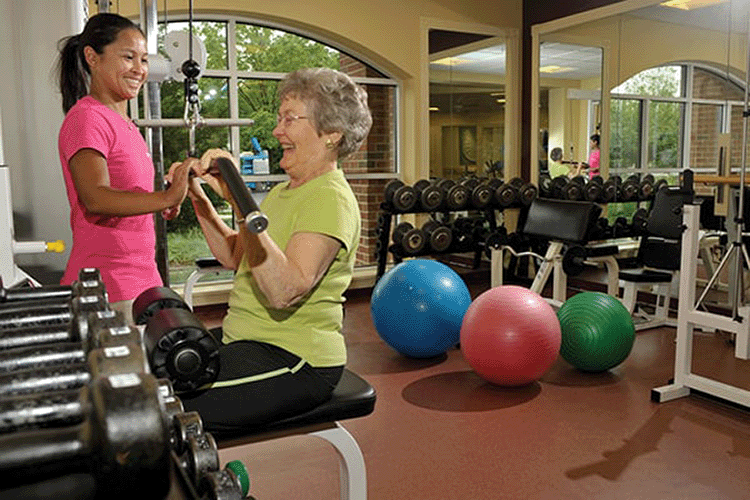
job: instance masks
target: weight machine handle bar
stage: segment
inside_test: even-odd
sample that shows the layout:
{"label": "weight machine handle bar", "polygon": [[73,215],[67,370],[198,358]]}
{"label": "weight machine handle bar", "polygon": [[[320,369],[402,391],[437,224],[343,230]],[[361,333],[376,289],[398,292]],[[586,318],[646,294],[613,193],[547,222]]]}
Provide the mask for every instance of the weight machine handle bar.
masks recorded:
{"label": "weight machine handle bar", "polygon": [[229,159],[224,157],[219,157],[214,160],[216,165],[219,170],[222,177],[226,183],[241,215],[240,221],[243,221],[250,232],[257,234],[261,233],[266,230],[268,224],[268,220],[266,215],[262,213],[250,193],[233,162]]}

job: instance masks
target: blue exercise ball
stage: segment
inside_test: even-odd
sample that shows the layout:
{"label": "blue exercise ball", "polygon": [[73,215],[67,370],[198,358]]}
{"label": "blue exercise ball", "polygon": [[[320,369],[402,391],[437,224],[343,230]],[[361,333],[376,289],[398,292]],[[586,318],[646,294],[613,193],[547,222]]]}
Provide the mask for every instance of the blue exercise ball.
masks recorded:
{"label": "blue exercise ball", "polygon": [[408,357],[421,358],[433,357],[443,353],[459,342],[463,318],[471,302],[470,292],[461,277],[447,265],[429,259],[415,259],[399,263],[381,277],[373,290],[371,301],[371,311],[376,330],[382,339],[395,350]]}

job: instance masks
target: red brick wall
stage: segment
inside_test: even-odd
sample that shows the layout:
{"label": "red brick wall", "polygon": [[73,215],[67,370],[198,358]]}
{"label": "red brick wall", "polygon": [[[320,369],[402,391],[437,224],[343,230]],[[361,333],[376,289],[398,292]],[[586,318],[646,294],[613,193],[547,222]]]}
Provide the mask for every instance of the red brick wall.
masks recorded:
{"label": "red brick wall", "polygon": [[[367,139],[355,154],[341,162],[341,166],[346,174],[379,173],[395,173],[395,128],[394,91],[392,87],[376,86],[366,86],[368,93],[368,101],[373,118],[373,125]],[[351,179],[350,183],[359,203],[362,220],[362,229],[359,249],[357,255],[357,265],[375,265],[376,261],[377,219],[387,179]],[[340,58],[340,70],[355,77],[379,76],[361,62],[342,54]]]}

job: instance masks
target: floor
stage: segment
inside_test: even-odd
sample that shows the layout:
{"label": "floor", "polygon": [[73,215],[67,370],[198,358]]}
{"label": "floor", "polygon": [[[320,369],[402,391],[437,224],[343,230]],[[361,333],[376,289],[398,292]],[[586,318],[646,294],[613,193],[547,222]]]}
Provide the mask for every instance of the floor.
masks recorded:
{"label": "floor", "polygon": [[[379,338],[370,316],[368,290],[349,293],[344,326],[349,352],[349,368],[367,379],[379,394],[374,414],[342,422],[357,440],[366,459],[369,500],[629,499],[750,499],[750,412],[697,394],[665,403],[653,403],[650,398],[650,389],[666,384],[673,375],[675,329],[666,327],[638,332],[632,353],[622,365],[602,374],[584,374],[559,359],[541,380],[523,388],[501,388],[485,382],[473,373],[457,348],[436,359],[416,360],[399,355]],[[221,451],[222,463],[240,458],[251,473],[251,494],[258,500],[305,499],[339,499],[337,460],[332,447],[313,437],[292,437]],[[732,345],[720,334],[701,333],[694,342],[694,372],[750,390],[749,362],[734,359]],[[467,280],[474,297],[489,287],[489,275],[476,274]],[[224,310],[214,308],[197,311],[209,325],[218,322]]]}

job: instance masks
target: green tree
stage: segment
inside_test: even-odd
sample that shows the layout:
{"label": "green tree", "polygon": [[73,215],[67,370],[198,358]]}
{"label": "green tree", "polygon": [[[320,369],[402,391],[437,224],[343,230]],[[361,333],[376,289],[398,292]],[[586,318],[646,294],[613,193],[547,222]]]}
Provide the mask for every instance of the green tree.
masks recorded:
{"label": "green tree", "polygon": [[[227,48],[230,42],[235,44],[237,55],[237,68],[241,71],[251,71],[269,73],[284,73],[303,67],[327,67],[339,69],[339,52],[317,42],[288,32],[242,23],[237,24],[236,41],[228,42],[226,22],[201,21],[192,23],[194,32],[205,45],[207,57],[206,70],[227,69],[229,58]],[[237,89],[229,89],[228,79],[201,75],[199,82],[201,101],[200,115],[205,118],[229,118],[229,92],[237,91],[239,106],[239,117],[254,119],[254,126],[240,128],[240,148],[247,150],[251,149],[251,139],[256,136],[263,149],[268,149],[271,173],[283,173],[278,165],[282,153],[279,143],[272,135],[279,103],[276,94],[276,80],[265,78],[240,80]],[[177,161],[182,161],[188,154],[189,137],[188,130],[183,128],[164,128],[163,133],[163,148],[165,169]],[[185,111],[184,83],[171,81],[161,85],[161,108],[163,118],[183,118]],[[195,138],[196,154],[215,147],[230,149],[228,127],[201,127],[196,130]],[[191,203],[185,202],[182,207],[180,216],[168,224],[169,231],[183,231],[195,226],[197,222]],[[187,23],[171,23],[168,29],[189,31]],[[216,205],[222,206],[222,200],[210,193]]]}

